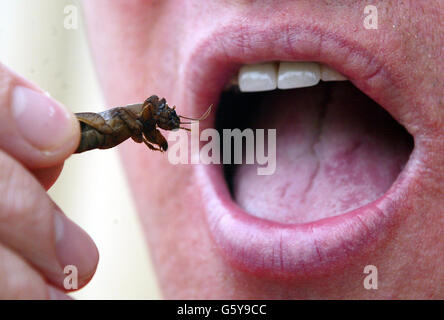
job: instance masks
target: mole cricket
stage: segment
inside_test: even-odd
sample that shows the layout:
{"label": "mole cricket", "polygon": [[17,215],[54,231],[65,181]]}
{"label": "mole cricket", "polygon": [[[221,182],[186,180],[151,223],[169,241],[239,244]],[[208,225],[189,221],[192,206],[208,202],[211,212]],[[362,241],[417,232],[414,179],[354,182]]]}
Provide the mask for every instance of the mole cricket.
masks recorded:
{"label": "mole cricket", "polygon": [[137,143],[144,143],[149,149],[163,152],[168,149],[168,142],[157,128],[170,131],[181,129],[191,131],[189,128],[181,127],[182,124],[191,124],[191,122],[182,122],[181,118],[193,121],[201,121],[207,118],[211,111],[212,105],[200,118],[196,119],[176,115],[175,106],[169,107],[165,99],[159,99],[157,95],[153,95],[140,104],[134,104],[121,107],[116,107],[99,113],[85,112],[75,114],[80,123],[81,133],[81,141],[75,153],[79,153],[94,149],[108,149],[116,146],[131,137]]}

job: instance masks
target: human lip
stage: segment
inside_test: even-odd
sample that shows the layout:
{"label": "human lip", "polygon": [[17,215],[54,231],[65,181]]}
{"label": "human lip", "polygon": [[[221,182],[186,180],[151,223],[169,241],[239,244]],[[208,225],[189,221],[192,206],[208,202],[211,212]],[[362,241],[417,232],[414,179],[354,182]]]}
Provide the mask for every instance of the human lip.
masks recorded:
{"label": "human lip", "polygon": [[[388,191],[377,200],[365,206],[341,215],[303,224],[284,224],[254,217],[237,206],[232,199],[219,167],[212,165],[197,165],[194,170],[209,228],[213,239],[223,254],[232,264],[245,271],[257,274],[298,278],[310,277],[331,272],[376,248],[379,241],[383,240],[408,206],[406,199],[414,196],[414,191],[424,164],[424,155],[429,147],[426,143],[428,125],[420,110],[414,110],[412,103],[403,101],[402,96],[409,88],[398,86],[396,80],[402,72],[395,68],[388,55],[380,55],[365,48],[358,40],[321,26],[313,27],[300,22],[284,22],[265,29],[258,25],[246,27],[226,27],[210,34],[197,44],[187,65],[185,85],[189,90],[184,99],[188,112],[198,114],[204,111],[205,106],[216,102],[227,79],[243,64],[264,61],[315,61],[329,65],[347,77],[360,89],[383,107],[412,134],[415,140],[415,148],[406,166]],[[416,111],[418,116],[412,116]]]}

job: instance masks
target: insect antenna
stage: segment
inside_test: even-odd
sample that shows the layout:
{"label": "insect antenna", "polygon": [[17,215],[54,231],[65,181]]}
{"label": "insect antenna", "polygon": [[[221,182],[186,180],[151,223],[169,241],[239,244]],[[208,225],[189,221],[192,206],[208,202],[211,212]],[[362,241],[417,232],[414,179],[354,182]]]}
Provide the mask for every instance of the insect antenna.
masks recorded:
{"label": "insect antenna", "polygon": [[182,118],[189,120],[196,121],[201,121],[206,119],[210,113],[213,105],[210,105],[206,112],[199,118],[196,119],[183,116],[180,116],[178,117]]}
{"label": "insect antenna", "polygon": [[[180,124],[192,124],[192,121],[201,121],[206,119],[210,113],[211,111],[212,105],[210,105],[206,112],[199,118],[195,119],[196,118],[191,118],[183,116],[179,116],[179,117],[184,119],[191,120],[190,122],[182,122],[181,120]],[[181,129],[188,130],[186,131],[191,131],[191,129],[183,127],[178,127]]]}

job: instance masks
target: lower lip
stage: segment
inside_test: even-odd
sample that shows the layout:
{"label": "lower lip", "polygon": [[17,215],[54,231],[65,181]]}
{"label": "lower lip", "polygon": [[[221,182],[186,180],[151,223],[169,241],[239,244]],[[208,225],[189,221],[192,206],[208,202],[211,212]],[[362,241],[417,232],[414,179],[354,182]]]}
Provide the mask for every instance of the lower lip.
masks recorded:
{"label": "lower lip", "polygon": [[407,195],[408,185],[413,183],[415,150],[406,166],[392,186],[381,198],[365,206],[341,215],[303,224],[284,224],[262,219],[252,216],[236,205],[229,192],[220,165],[199,165],[195,167],[205,209],[206,217],[213,239],[229,262],[239,269],[256,275],[289,278],[310,278],[314,276],[328,274],[355,261],[356,257],[369,252],[373,246],[386,237],[402,206],[402,199]]}

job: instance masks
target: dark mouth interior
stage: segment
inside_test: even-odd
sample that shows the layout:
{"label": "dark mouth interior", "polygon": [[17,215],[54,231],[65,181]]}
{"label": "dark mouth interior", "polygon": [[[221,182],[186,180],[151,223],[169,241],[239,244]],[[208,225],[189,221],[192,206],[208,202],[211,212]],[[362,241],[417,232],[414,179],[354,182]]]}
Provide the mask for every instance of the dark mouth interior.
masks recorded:
{"label": "dark mouth interior", "polygon": [[216,117],[216,127],[222,136],[222,129],[276,129],[276,172],[271,175],[257,175],[258,164],[224,164],[223,169],[228,187],[234,200],[251,215],[284,223],[303,223],[341,214],[365,205],[377,199],[389,189],[406,163],[413,149],[413,137],[380,106],[361,92],[349,82],[322,82],[315,87],[254,93],[241,93],[235,90],[222,93]]}

